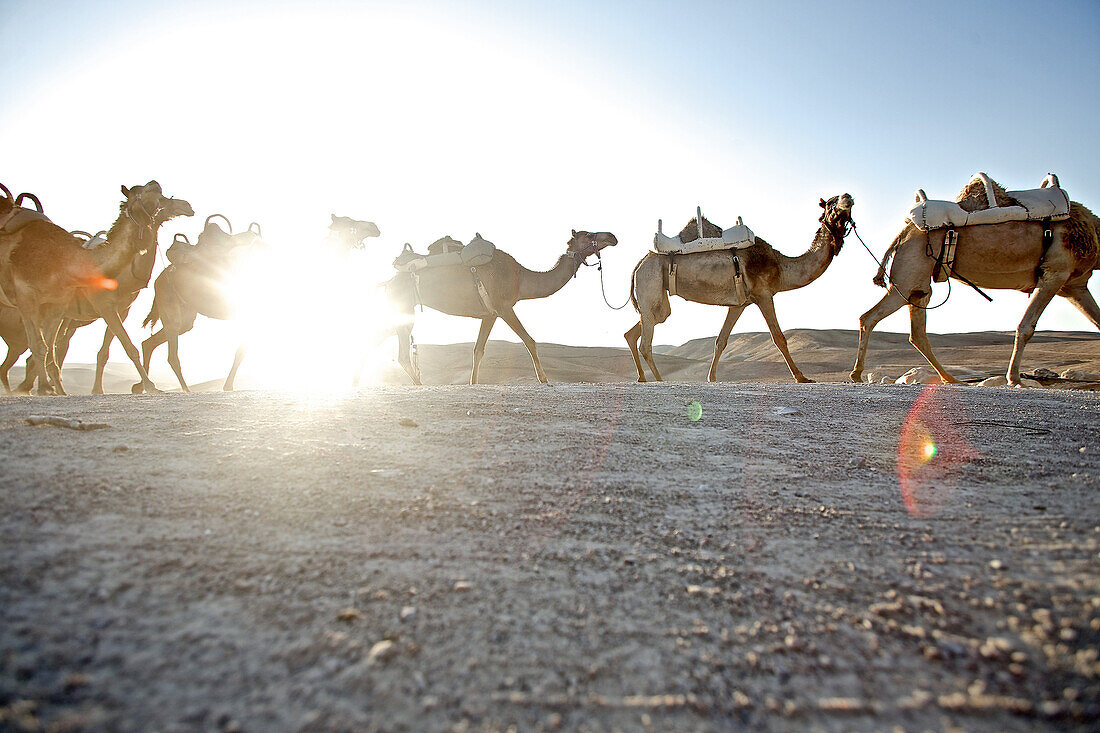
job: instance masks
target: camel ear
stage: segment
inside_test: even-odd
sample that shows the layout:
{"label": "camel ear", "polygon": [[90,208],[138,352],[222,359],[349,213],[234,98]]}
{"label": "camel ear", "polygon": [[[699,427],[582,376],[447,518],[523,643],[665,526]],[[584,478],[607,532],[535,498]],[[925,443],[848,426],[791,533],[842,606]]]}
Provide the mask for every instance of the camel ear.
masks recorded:
{"label": "camel ear", "polygon": [[574,229],[571,230],[571,235],[572,237],[576,237],[577,233],[578,232]]}
{"label": "camel ear", "polygon": [[475,239],[482,239],[482,237],[479,232],[475,232]]}
{"label": "camel ear", "polygon": [[121,186],[121,191],[125,198],[130,198],[130,194],[131,190],[124,185]]}
{"label": "camel ear", "polygon": [[331,214],[331,219],[333,223],[335,223],[337,218],[335,214]]}
{"label": "camel ear", "polygon": [[826,202],[823,198],[819,200],[819,205],[822,209],[826,208]]}

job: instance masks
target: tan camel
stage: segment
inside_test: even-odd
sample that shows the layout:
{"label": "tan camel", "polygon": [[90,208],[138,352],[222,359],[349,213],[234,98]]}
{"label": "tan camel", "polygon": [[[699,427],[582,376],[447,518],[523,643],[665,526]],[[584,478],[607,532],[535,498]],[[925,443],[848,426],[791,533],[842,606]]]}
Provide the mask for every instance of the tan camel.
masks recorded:
{"label": "tan camel", "polygon": [[[154,327],[159,320],[163,326],[141,344],[144,363],[147,370],[155,349],[164,343],[168,343],[168,362],[176,375],[183,392],[191,391],[183,376],[178,354],[178,337],[191,330],[198,314],[218,320],[231,320],[238,316],[227,290],[233,286],[223,279],[234,253],[242,246],[251,246],[257,242],[256,238],[248,238],[252,230],[234,235],[226,232],[209,221],[194,251],[194,256],[179,264],[169,265],[154,282],[154,303],[143,325]],[[365,239],[379,236],[380,231],[374,223],[332,215],[327,242],[345,252],[362,247]],[[242,343],[235,352],[233,363],[223,387],[224,391],[232,391],[236,375],[247,349],[247,343]],[[141,384],[134,384],[131,391],[140,392]]]}
{"label": "tan camel", "polygon": [[[100,301],[99,307],[113,307],[122,322],[127,318],[130,308],[140,291],[148,286],[156,260],[157,249],[155,245],[140,250],[135,254],[129,268],[124,269],[116,278],[117,286],[114,290],[103,290],[91,296],[91,300]],[[78,329],[96,322],[98,311],[86,298],[71,305],[65,312],[65,319],[60,330],[55,348],[58,365],[63,366],[72,336]],[[17,312],[12,309],[2,309],[10,313],[0,313],[0,335],[8,344],[8,354],[0,369],[0,382],[8,389],[7,372],[27,347],[26,335]],[[92,394],[103,394],[103,377],[114,336],[110,328],[105,328],[102,344],[98,353]],[[154,233],[167,221],[180,216],[193,216],[194,212],[190,204],[183,199],[169,199],[165,207],[156,213]],[[16,388],[16,392],[29,392],[35,380],[35,366],[33,357],[29,357],[24,381]]]}
{"label": "tan camel", "polygon": [[[676,267],[676,294],[687,300],[703,304],[728,306],[726,318],[715,341],[714,354],[707,381],[716,381],[718,363],[735,323],[750,304],[756,304],[767,323],[773,339],[797,382],[811,382],[799,369],[790,355],[785,337],[777,321],[773,301],[776,293],[802,288],[820,277],[841,249],[851,221],[853,198],[846,193],[820,202],[823,212],[819,220],[821,224],[808,251],[797,257],[784,256],[758,236],[754,245],[736,251],[744,276],[747,299],[740,298],[737,293],[733,260],[728,250],[675,255]],[[654,327],[668,318],[671,313],[669,294],[669,255],[650,251],[635,268],[632,277],[631,298],[640,315],[640,321],[624,334],[630,348],[641,382],[647,381],[642,364],[643,357],[657,381],[663,381],[652,355]],[[679,235],[684,243],[698,238],[697,226],[694,218]],[[704,237],[721,236],[720,228],[703,219]]]}
{"label": "tan camel", "polygon": [[[476,266],[476,275],[484,288],[485,296],[480,295],[471,268],[461,265],[450,265],[420,270],[416,275],[402,271],[382,286],[397,310],[404,315],[404,323],[397,326],[399,350],[398,361],[416,384],[420,384],[419,371],[412,361],[410,351],[413,310],[418,303],[447,314],[480,319],[481,326],[473,351],[471,384],[478,384],[479,369],[489,335],[498,318],[504,321],[523,342],[530,353],[537,378],[542,384],[548,381],[538,357],[536,343],[523,326],[514,312],[514,306],[521,300],[546,298],[562,289],[575,275],[587,258],[605,248],[617,244],[617,239],[609,232],[573,231],[565,252],[551,270],[543,272],[528,270],[507,253],[497,249],[488,264]],[[445,239],[433,244],[434,252],[447,251],[454,240]],[[487,245],[479,233],[469,244]]]}
{"label": "tan camel", "polygon": [[120,215],[111,228],[103,245],[93,250],[83,249],[80,239],[48,221],[34,221],[0,238],[0,287],[9,293],[22,318],[33,357],[40,393],[64,393],[56,351],[57,336],[65,318],[102,318],[116,338],[120,340],[138,371],[144,386],[150,391],[157,391],[140,362],[140,356],[125,331],[114,299],[99,297],[102,291],[118,289],[118,278],[129,268],[140,251],[156,247],[157,219],[167,210],[190,213],[190,205],[164,196],[159,182],[151,181],[143,186],[121,187],[125,200],[120,207]]}
{"label": "tan camel", "polygon": [[[1078,202],[1071,202],[1069,219],[1051,224],[1052,242],[1046,254],[1042,255],[1043,225],[1038,221],[1019,221],[959,228],[955,265],[949,276],[957,279],[956,272],[981,288],[1018,290],[1031,293],[1030,301],[1016,330],[1014,346],[1006,376],[1009,384],[1019,385],[1021,353],[1034,333],[1039,317],[1055,295],[1061,295],[1075,305],[1096,327],[1100,329],[1100,309],[1086,285],[1098,262],[1098,218]],[[931,282],[936,259],[926,253],[931,250],[936,257],[943,246],[947,229],[923,232],[908,222],[892,243],[875,278],[876,285],[885,286],[885,269],[891,257],[888,293],[860,318],[860,340],[856,359],[850,378],[860,382],[871,332],[882,319],[909,304],[911,331],[910,342],[927,360],[945,384],[958,382],[934,356],[926,331],[928,305],[932,294]],[[966,187],[956,200],[967,212],[988,206],[983,184],[977,179]],[[999,207],[1013,204],[1003,188],[993,182]]]}

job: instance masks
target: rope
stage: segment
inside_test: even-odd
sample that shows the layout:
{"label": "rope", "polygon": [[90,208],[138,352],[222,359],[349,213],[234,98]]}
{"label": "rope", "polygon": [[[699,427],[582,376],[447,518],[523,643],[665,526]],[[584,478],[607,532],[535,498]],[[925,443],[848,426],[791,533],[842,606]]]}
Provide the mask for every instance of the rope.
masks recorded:
{"label": "rope", "polygon": [[604,277],[602,265],[602,259],[599,252],[597,250],[597,268],[599,272],[600,278],[601,294],[606,305],[613,310],[621,310],[631,303],[630,295],[628,292],[627,300],[622,305],[616,306],[612,305],[608,299],[606,292],[604,281]]}
{"label": "rope", "polygon": [[923,306],[913,302],[895,286],[889,276],[883,263],[872,251],[859,234],[854,222],[852,222],[851,230],[871,257],[875,260],[879,267],[883,272],[884,278],[888,285],[888,289],[891,288],[901,296],[909,306],[927,311],[936,309],[946,304],[951,295],[952,290],[950,277],[947,281],[947,293],[942,302],[934,306]]}

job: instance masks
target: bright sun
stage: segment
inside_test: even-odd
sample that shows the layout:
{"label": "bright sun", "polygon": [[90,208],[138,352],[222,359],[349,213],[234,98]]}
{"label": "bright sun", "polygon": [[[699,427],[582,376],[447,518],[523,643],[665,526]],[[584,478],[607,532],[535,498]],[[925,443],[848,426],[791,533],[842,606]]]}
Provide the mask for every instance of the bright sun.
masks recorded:
{"label": "bright sun", "polygon": [[242,376],[265,387],[325,392],[349,390],[357,373],[361,384],[376,383],[393,360],[393,349],[383,340],[392,328],[394,315],[391,306],[375,283],[378,275],[366,271],[360,253],[319,246],[306,263],[285,248],[270,245],[256,247],[240,256],[225,282],[235,305],[242,338],[248,349]]}

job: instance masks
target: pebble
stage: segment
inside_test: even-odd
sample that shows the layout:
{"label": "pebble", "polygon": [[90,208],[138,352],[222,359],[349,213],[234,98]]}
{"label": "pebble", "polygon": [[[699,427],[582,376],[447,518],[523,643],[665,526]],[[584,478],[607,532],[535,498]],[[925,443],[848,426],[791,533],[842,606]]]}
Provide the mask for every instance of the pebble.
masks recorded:
{"label": "pebble", "polygon": [[396,656],[399,651],[393,641],[389,640],[381,640],[373,645],[368,654],[367,659],[368,664],[384,663],[390,660]]}
{"label": "pebble", "polygon": [[404,606],[399,613],[399,617],[402,622],[407,622],[412,620],[416,617],[417,610],[415,606]]}

